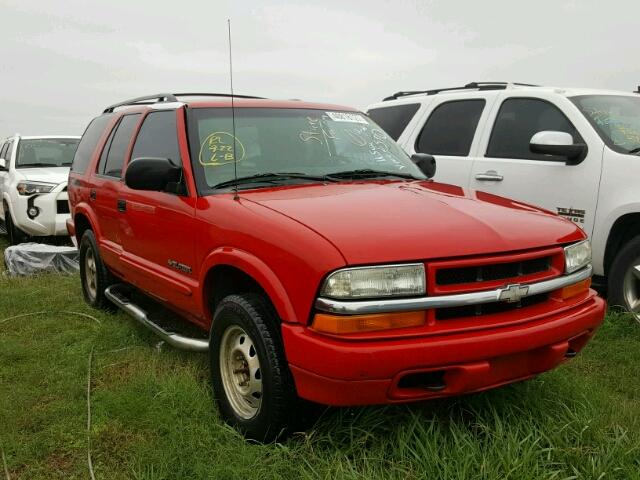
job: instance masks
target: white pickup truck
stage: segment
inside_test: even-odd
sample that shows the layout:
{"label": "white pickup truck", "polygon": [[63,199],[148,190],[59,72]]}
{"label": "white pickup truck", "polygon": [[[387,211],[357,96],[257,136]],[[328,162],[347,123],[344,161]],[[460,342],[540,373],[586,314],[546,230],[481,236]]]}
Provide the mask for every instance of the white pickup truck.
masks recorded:
{"label": "white pickup truck", "polygon": [[640,321],[640,94],[601,90],[545,87],[512,83],[474,82],[462,87],[423,91],[399,92],[367,108],[368,114],[410,154],[421,153],[433,155],[437,161],[436,181],[494,194],[542,207],[557,213],[580,225],[591,236],[595,281],[608,289],[609,304],[625,307]]}

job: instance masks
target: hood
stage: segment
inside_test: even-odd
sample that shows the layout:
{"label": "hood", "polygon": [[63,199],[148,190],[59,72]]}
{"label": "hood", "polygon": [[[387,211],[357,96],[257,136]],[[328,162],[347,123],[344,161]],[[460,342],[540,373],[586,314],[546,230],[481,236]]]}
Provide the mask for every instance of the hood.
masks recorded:
{"label": "hood", "polygon": [[68,181],[69,171],[69,167],[50,167],[46,168],[19,168],[15,171],[22,176],[24,180],[56,184],[65,183]]}
{"label": "hood", "polygon": [[241,193],[242,197],[278,212],[310,228],[335,245],[344,256],[348,264],[367,264],[412,261],[504,252],[544,247],[580,240],[586,237],[574,224],[544,210],[486,193],[466,190],[456,186],[425,181],[421,182],[387,182],[341,183],[258,190]]}

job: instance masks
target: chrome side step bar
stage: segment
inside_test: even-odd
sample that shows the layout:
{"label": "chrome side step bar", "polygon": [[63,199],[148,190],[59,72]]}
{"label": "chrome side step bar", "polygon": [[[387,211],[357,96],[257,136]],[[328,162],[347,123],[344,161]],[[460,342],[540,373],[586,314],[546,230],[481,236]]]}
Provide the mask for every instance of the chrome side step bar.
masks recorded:
{"label": "chrome side step bar", "polygon": [[116,284],[105,289],[105,296],[118,307],[160,337],[167,343],[178,349],[199,352],[207,352],[209,348],[209,344],[207,340],[187,337],[171,332],[167,331],[163,328],[149,319],[147,313],[141,308],[135,304],[123,293],[117,290],[125,288],[123,284]]}

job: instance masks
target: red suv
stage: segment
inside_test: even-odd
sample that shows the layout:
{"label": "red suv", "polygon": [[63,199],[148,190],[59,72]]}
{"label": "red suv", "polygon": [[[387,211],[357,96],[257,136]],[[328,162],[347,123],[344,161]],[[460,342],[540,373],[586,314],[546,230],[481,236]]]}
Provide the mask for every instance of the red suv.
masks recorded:
{"label": "red suv", "polygon": [[[602,321],[606,305],[590,288],[590,246],[584,233],[572,223],[534,207],[500,197],[431,181],[435,166],[425,154],[410,158],[362,112],[340,106],[224,95],[164,94],[136,99],[109,107],[87,127],[77,150],[68,185],[72,214],[67,227],[80,244],[82,290],[88,303],[99,308],[116,304],[176,347],[210,352],[213,387],[223,417],[250,437],[269,441],[296,427],[303,400],[338,406],[407,402],[475,392],[526,379],[557,366],[581,350]],[[193,333],[174,333],[166,324],[169,309],[184,319]]]}

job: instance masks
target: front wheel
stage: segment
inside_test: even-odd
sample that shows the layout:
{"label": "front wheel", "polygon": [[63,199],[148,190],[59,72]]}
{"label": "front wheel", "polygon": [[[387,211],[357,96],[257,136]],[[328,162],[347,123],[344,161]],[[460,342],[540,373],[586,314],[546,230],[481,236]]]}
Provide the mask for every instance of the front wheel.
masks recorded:
{"label": "front wheel", "polygon": [[285,356],[279,333],[280,322],[273,308],[260,294],[248,293],[240,295],[231,295],[223,299],[215,311],[210,341],[210,359],[213,389],[219,409],[225,421],[239,430],[248,438],[268,442],[281,438],[295,428],[294,419],[299,402]]}
{"label": "front wheel", "polygon": [[27,235],[14,224],[10,211],[7,209],[5,212],[5,226],[9,240],[10,245],[17,245],[24,242],[27,238]]}
{"label": "front wheel", "polygon": [[632,314],[639,323],[640,321],[640,237],[639,235],[625,245],[615,258],[610,269],[608,283],[609,305],[620,307]]}

